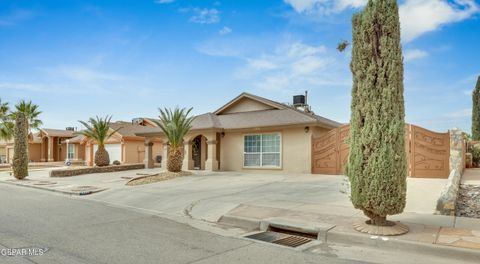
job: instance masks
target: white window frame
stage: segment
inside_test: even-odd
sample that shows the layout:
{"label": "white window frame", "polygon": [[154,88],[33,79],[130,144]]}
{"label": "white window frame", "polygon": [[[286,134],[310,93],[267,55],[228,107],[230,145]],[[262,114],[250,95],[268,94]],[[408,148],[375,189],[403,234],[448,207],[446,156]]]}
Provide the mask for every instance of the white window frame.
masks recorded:
{"label": "white window frame", "polygon": [[[283,146],[282,133],[280,132],[264,132],[260,133],[253,133],[243,134],[243,142],[242,149],[243,147],[242,163],[242,167],[245,169],[282,169],[283,159]],[[279,165],[277,166],[268,165],[262,166],[262,162],[263,154],[277,154],[277,152],[245,152],[245,140],[246,136],[270,135],[274,134],[279,136],[279,144],[280,142],[279,151]],[[245,163],[245,154],[260,154],[260,166],[246,166]],[[262,147],[262,145],[260,145],[260,150]],[[263,140],[260,141],[263,142]]]}
{"label": "white window frame", "polygon": [[[70,160],[74,159],[75,157],[75,155],[76,149],[74,144],[68,144],[67,151],[67,159]],[[70,148],[72,147],[72,152],[70,152]],[[72,154],[72,157],[70,157],[70,154]]]}

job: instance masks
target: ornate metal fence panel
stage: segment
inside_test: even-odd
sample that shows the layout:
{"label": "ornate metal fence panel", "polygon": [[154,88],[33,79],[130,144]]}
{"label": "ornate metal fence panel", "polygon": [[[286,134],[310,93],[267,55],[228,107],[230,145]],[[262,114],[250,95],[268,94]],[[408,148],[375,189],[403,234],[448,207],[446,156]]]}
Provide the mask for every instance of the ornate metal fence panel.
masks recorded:
{"label": "ornate metal fence panel", "polygon": [[[407,124],[405,128],[405,139],[408,167],[408,176],[422,178],[447,178],[449,174],[450,138],[448,133],[438,133],[413,125]],[[312,173],[317,174],[339,175],[344,174],[346,165],[348,161],[349,147],[348,143],[349,129],[349,125],[345,125],[334,129],[319,137],[312,140]]]}

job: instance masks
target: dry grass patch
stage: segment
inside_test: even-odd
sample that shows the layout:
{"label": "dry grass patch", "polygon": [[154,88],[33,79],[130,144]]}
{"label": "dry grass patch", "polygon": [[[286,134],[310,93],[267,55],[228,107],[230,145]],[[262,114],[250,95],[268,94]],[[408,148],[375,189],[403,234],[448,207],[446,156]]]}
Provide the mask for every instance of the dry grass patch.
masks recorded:
{"label": "dry grass patch", "polygon": [[191,172],[186,171],[182,171],[177,173],[171,172],[165,172],[149,175],[145,175],[131,179],[125,184],[128,186],[132,186],[148,184],[162,181],[185,176],[190,176],[194,174]]}

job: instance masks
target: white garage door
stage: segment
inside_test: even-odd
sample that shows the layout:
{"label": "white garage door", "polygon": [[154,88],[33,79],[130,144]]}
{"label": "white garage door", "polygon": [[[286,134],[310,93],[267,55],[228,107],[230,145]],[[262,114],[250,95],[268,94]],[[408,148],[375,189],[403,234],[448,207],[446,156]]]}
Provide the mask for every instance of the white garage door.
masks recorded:
{"label": "white garage door", "polygon": [[[105,147],[106,150],[109,154],[110,159],[110,163],[111,163],[116,160],[122,162],[121,155],[121,144],[106,144]],[[98,145],[94,145],[94,154],[95,154],[98,148]]]}

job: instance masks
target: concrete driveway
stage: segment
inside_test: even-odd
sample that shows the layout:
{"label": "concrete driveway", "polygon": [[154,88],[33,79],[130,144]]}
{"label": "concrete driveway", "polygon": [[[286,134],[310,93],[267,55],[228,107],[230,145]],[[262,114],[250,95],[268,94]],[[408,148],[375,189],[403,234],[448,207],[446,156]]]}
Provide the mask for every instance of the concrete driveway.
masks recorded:
{"label": "concrete driveway", "polygon": [[[347,217],[363,214],[353,208],[347,196],[339,191],[344,176],[337,176],[302,174],[261,174],[230,172],[217,172],[213,173],[197,172],[193,176],[183,177],[146,185],[136,186],[126,186],[127,178],[135,177],[137,173],[154,172],[160,172],[160,169],[93,174],[62,178],[48,178],[48,170],[41,170],[32,172],[29,178],[35,180],[45,180],[57,182],[52,188],[68,188],[86,185],[107,188],[107,190],[83,197],[115,205],[155,211],[161,213],[174,216],[182,216],[211,222],[215,222],[223,215],[240,205],[250,205],[294,210],[343,216]],[[394,219],[425,223],[425,218],[434,219],[431,224],[446,226],[453,226],[454,217],[438,216],[431,218],[436,206],[436,201],[446,181],[442,179],[412,179],[408,179],[407,206],[403,214],[395,217]],[[5,173],[0,173],[0,180],[5,180],[12,177]]]}
{"label": "concrete driveway", "polygon": [[[325,213],[349,217],[363,214],[358,210],[353,208],[347,196],[339,192],[343,176],[283,174],[258,174],[227,172],[216,172],[218,173],[199,174],[147,185],[137,186],[130,186],[118,185],[106,191],[88,196],[86,198],[114,204],[156,211],[170,215],[185,216],[210,222],[216,222],[220,217],[241,204],[287,209],[318,213]],[[403,215],[397,216],[399,220],[407,219],[412,222],[420,215],[430,216],[434,213],[436,202],[447,180],[427,179],[408,179],[407,206]],[[435,224],[448,226],[452,225],[453,217],[436,217]]]}

